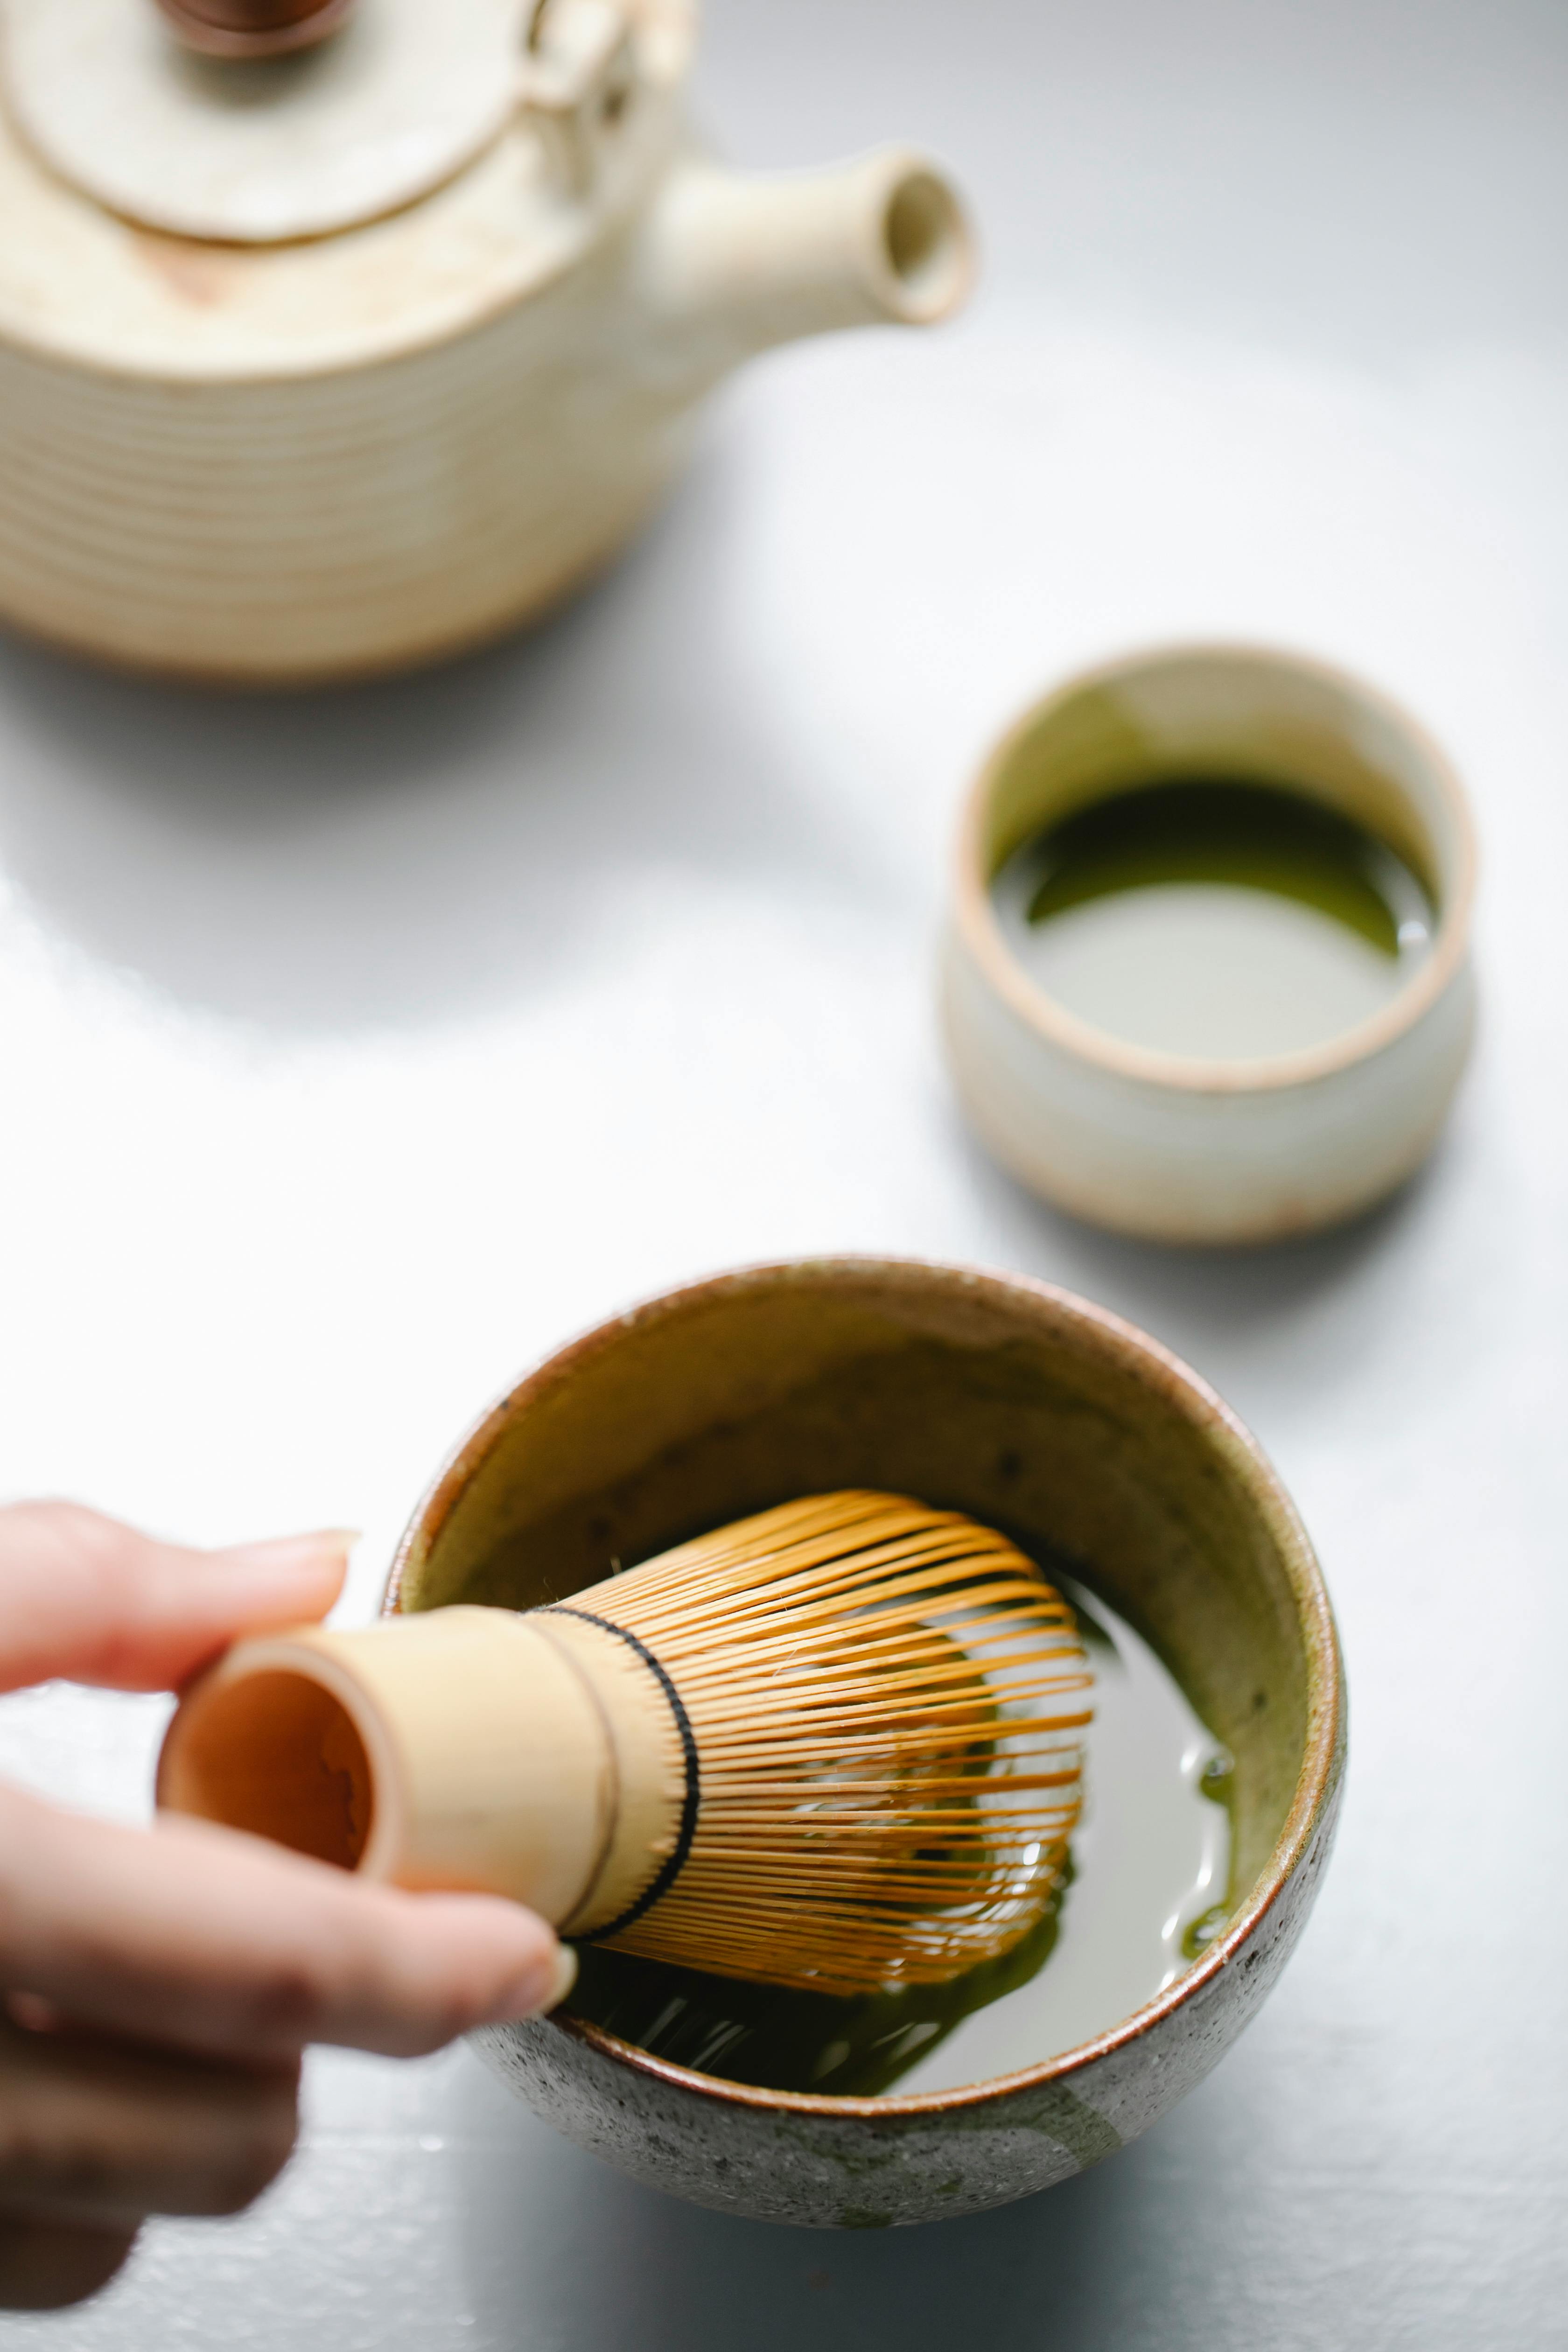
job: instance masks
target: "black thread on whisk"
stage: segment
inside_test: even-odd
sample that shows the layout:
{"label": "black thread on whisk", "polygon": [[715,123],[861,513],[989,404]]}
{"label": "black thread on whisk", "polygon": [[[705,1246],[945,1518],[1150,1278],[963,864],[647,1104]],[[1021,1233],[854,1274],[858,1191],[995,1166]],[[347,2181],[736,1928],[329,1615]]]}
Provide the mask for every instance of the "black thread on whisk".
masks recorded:
{"label": "black thread on whisk", "polygon": [[623,1640],[657,1678],[668,1702],[680,1739],[685,1770],[685,1788],[679,1835],[670,1854],[644,1892],[617,1917],[601,1928],[572,1938],[574,1942],[592,1944],[616,1935],[641,1918],[668,1890],[685,1864],[692,1847],[700,1801],[700,1758],[693,1727],[678,1689],[660,1661],[637,1636],[612,1622],[593,1613],[561,1604],[551,1604],[537,1612],[574,1618]]}

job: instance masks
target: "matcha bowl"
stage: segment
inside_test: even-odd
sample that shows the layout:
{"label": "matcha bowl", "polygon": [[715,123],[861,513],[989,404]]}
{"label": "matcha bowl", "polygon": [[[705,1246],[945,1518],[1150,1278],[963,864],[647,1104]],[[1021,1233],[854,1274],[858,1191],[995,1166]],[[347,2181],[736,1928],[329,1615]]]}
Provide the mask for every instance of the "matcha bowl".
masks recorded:
{"label": "matcha bowl", "polygon": [[482,2054],[529,2104],[574,2140],[648,2185],[744,2216],[817,2227],[889,2226],[955,2216],[1010,2201],[1072,2176],[1135,2137],[1206,2074],[1266,1999],[1302,1927],[1331,1844],[1344,1762],[1344,1688],[1331,1612],[1310,1544],[1289,1499],[1249,1434],[1195,1375],[1127,1323],[1062,1291],[1016,1278],[921,1262],[847,1258],[749,1268],[672,1292],[605,1324],[555,1354],[503,1398],[465,1441],[416,1515],[394,1562],[387,1611],[473,1602],[524,1607],[562,1597],[689,1535],[800,1494],[854,1485],[897,1490],[963,1511],[1084,1568],[1098,1592],[1154,1648],[1234,1763],[1232,1866],[1225,1924],[1195,1962],[1158,1997],[1094,2040],[997,2077],[926,2095],[846,2097],[753,2088],[673,2064],[568,2013],[480,2033]]}

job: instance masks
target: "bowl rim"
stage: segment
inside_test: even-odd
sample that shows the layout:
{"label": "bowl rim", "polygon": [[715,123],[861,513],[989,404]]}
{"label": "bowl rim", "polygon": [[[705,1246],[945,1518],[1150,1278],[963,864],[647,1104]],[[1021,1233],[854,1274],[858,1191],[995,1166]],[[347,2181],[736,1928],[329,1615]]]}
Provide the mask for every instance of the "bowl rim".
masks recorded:
{"label": "bowl rim", "polygon": [[1144,2038],[1221,1975],[1280,1899],[1330,1811],[1342,1770],[1346,1704],[1342,1660],[1330,1599],[1313,1548],[1295,1507],[1256,1438],[1200,1374],[1131,1322],[1062,1286],[1012,1272],[922,1257],[847,1254],[760,1262],[671,1286],[600,1321],[553,1350],[500,1395],[452,1451],[413,1512],[394,1555],[383,1601],[384,1615],[400,1610],[404,1577],[416,1549],[435,1538],[479,1465],[516,1414],[637,1328],[686,1312],[701,1303],[797,1284],[848,1289],[877,1282],[907,1295],[990,1297],[999,1305],[1025,1302],[1174,1403],[1208,1441],[1273,1538],[1286,1570],[1306,1657],[1307,1726],[1292,1801],[1267,1863],[1223,1932],[1173,1983],[1103,2033],[1026,2067],[941,2090],[869,2097],[786,2092],[734,2083],[673,2063],[584,2021],[553,2015],[543,2021],[574,2041],[659,2083],[741,2108],[848,2121],[895,2121],[974,2108],[1068,2077]]}
{"label": "bowl rim", "polygon": [[[1108,1075],[1174,1092],[1236,1095],[1273,1092],[1329,1078],[1376,1055],[1410,1031],[1450,987],[1468,953],[1479,858],[1474,820],[1458,772],[1436,739],[1403,705],[1353,672],[1318,656],[1258,641],[1194,639],[1163,642],[1132,649],[1072,673],[1026,709],[993,745],[963,801],[952,856],[952,923],[987,985],[1029,1029],[1072,1059]],[[1169,1054],[1135,1045],[1072,1013],[1033,980],[1011,951],[994,910],[983,846],[986,815],[999,779],[1024,740],[1047,719],[1080,695],[1159,667],[1215,659],[1307,678],[1363,706],[1405,739],[1426,764],[1454,831],[1456,876],[1440,906],[1433,950],[1383,1007],[1322,1044],[1282,1054],[1230,1059]]]}

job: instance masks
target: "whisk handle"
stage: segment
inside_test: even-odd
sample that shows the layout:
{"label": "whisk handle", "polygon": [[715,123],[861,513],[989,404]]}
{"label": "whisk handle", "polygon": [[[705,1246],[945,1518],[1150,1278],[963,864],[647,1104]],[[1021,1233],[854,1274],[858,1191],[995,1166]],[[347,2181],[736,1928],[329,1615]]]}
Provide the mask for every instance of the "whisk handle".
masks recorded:
{"label": "whisk handle", "polygon": [[258,1832],[373,1878],[410,1887],[487,1890],[522,1901],[566,1934],[585,1934],[618,1917],[655,1880],[679,1837],[686,1782],[678,1733],[664,1691],[622,1643],[586,1621],[462,1605],[343,1633],[317,1627],[240,1642],[185,1696],[166,1733],[157,1777],[160,1805]]}

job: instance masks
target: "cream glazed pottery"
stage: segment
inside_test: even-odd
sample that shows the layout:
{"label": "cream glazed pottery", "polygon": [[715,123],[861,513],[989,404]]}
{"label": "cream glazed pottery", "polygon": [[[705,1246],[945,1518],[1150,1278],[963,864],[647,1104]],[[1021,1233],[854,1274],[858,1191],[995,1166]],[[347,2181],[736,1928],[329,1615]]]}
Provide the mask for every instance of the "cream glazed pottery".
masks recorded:
{"label": "cream glazed pottery", "polygon": [[436,657],[541,613],[607,562],[645,520],[687,455],[700,399],[738,362],[794,337],[877,321],[931,323],[958,305],[973,274],[970,239],[956,195],[934,165],[897,147],[824,173],[749,179],[719,169],[689,130],[683,95],[696,29],[689,0],[359,0],[320,46],[268,58],[193,55],[154,0],[3,0],[0,63],[0,616],[47,638],[117,662],[238,683],[322,679]]}
{"label": "cream glazed pottery", "polygon": [[1069,2178],[1144,2130],[1205,2075],[1258,2009],[1300,1933],[1331,1845],[1344,1759],[1344,1690],[1331,1612],[1307,1537],[1258,1448],[1213,1392],[1157,1345],[1103,1310],[1037,1283],[917,1262],[842,1259],[763,1266],[696,1284],[614,1318],[555,1355],[503,1399],[465,1441],[415,1517],[395,1559],[385,1606],[391,1615],[463,1604],[517,1609],[561,1599],[679,1540],[800,1495],[847,1486],[899,1491],[1078,1555],[1091,1583],[1155,1645],[1202,1718],[1236,1758],[1230,1919],[1199,1960],[1155,2000],[1095,2041],[1001,2077],[932,2094],[852,2098],[752,2089],[659,2060],[563,2011],[477,2037],[495,2071],[568,2136],[644,2182],[734,2214],[817,2227],[873,2227],[955,2216],[1008,2201]]}
{"label": "cream glazed pottery", "polygon": [[[942,979],[942,1021],[950,1066],[964,1111],[993,1155],[1037,1195],[1092,1223],[1142,1238],[1182,1244],[1260,1244],[1331,1225],[1372,1206],[1413,1173],[1436,1141],[1468,1054],[1475,1009],[1468,939],[1476,857],[1464,793],[1443,754],[1413,721],[1377,693],[1330,666],[1267,649],[1219,645],[1171,648],[1127,657],[1070,681],[1023,717],[987,760],[961,818]],[[1312,1049],[1247,1060],[1204,1061],[1143,1049],[1089,1024],[1052,1000],[1010,952],[989,889],[1010,853],[1043,824],[1134,783],[1184,775],[1258,777],[1308,793],[1356,818],[1406,859],[1428,886],[1438,915],[1432,950],[1389,1003],[1358,1025]]]}

